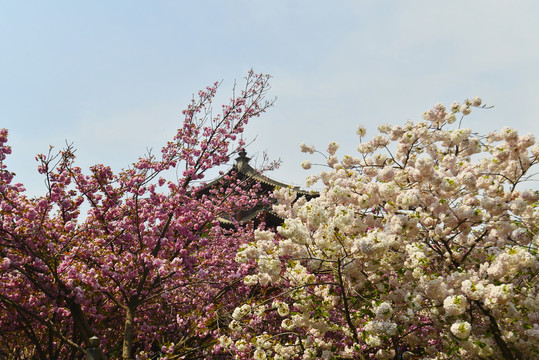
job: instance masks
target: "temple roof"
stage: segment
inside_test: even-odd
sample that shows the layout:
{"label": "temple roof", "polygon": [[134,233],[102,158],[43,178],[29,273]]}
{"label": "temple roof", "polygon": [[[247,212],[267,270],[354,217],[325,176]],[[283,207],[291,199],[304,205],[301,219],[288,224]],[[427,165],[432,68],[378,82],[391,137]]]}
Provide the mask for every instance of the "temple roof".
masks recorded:
{"label": "temple roof", "polygon": [[[206,185],[206,189],[222,184],[224,178],[231,175],[244,179],[260,183],[264,192],[270,192],[277,188],[288,188],[292,189],[297,193],[298,197],[305,197],[308,199],[319,196],[317,192],[301,190],[299,186],[293,186],[270,178],[264,175],[249,164],[250,159],[244,149],[240,149],[235,163],[227,173],[212,181]],[[279,216],[272,210],[271,206],[257,207],[241,213],[238,220],[242,222],[248,221],[253,219],[261,212],[265,212],[266,221],[267,225],[274,228],[284,222],[284,219]],[[221,218],[218,220],[223,224],[232,224],[231,219]]]}
{"label": "temple roof", "polygon": [[[246,156],[248,155],[244,149],[241,149],[238,154],[239,155],[236,159],[236,163],[232,167],[226,174],[231,174],[232,172],[236,172],[259,182],[270,186],[273,188],[290,188],[297,192],[299,196],[300,195],[310,196],[310,197],[319,195],[317,193],[310,191],[301,190],[299,186],[292,186],[288,184],[272,179],[264,175],[259,171],[253,168],[249,163],[251,158]],[[224,175],[208,183],[207,186],[210,187],[220,182],[225,175]]]}

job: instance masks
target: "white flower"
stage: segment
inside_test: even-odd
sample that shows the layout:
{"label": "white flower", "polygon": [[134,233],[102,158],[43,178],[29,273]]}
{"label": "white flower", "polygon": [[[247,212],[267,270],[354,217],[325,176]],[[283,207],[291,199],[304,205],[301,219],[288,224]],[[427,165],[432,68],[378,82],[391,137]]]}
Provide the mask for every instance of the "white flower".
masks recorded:
{"label": "white flower", "polygon": [[289,318],[285,318],[281,323],[281,327],[284,329],[289,331],[293,329],[295,326],[294,322]]}
{"label": "white flower", "polygon": [[377,317],[384,319],[385,318],[389,318],[392,314],[393,311],[390,303],[386,301],[382,303],[374,309],[375,312]]}
{"label": "white flower", "polygon": [[222,347],[227,348],[232,344],[232,339],[229,337],[224,335],[218,338],[219,342]]}
{"label": "white flower", "polygon": [[309,187],[315,184],[320,178],[318,175],[313,174],[313,175],[308,176],[305,181],[307,187]]}
{"label": "white flower", "polygon": [[389,321],[370,321],[372,322],[367,322],[364,326],[364,330],[373,333],[392,336],[396,335],[398,330],[397,328],[397,324],[393,322]]}
{"label": "white flower", "polygon": [[447,115],[445,119],[448,122],[446,123],[453,124],[456,120],[457,119],[455,115],[455,114],[452,113],[452,114]]}
{"label": "white flower", "polygon": [[391,350],[379,349],[375,355],[376,359],[381,360],[387,360],[395,358],[395,350]]}
{"label": "white flower", "polygon": [[232,315],[232,318],[237,321],[239,321],[244,317],[249,314],[250,314],[251,310],[251,306],[247,304],[244,304],[244,305],[240,307],[235,309]]}
{"label": "white flower", "polygon": [[334,155],[338,149],[339,148],[339,144],[335,142],[331,142],[328,144],[327,151],[330,155]]}
{"label": "white flower", "polygon": [[379,132],[386,134],[388,134],[391,130],[391,125],[387,124],[381,124],[377,126],[379,127],[378,128]]}
{"label": "white flower", "polygon": [[232,320],[229,325],[229,328],[233,331],[241,331],[242,328],[240,323],[238,321],[234,320]]}
{"label": "white flower", "polygon": [[357,151],[363,154],[367,154],[372,152],[374,149],[371,143],[369,142],[365,142],[367,143],[362,143],[358,145]]}
{"label": "white flower", "polygon": [[455,335],[457,338],[462,339],[466,339],[470,334],[471,329],[471,325],[468,322],[459,320],[452,325],[450,329],[454,336]]}
{"label": "white flower", "polygon": [[466,310],[467,303],[466,298],[462,295],[454,295],[452,296],[448,296],[444,301],[444,308],[449,316],[455,316],[463,314]]}
{"label": "white flower", "polygon": [[308,170],[310,169],[312,165],[311,161],[307,160],[304,160],[301,165],[304,168],[302,169]]}
{"label": "white flower", "polygon": [[276,259],[266,258],[259,258],[258,263],[260,274],[265,274],[269,275],[272,281],[277,281],[279,277],[281,270],[281,263],[280,261]]}
{"label": "white flower", "polygon": [[327,164],[331,167],[335,167],[333,166],[338,163],[338,158],[335,156],[334,155],[330,156],[327,160]]}
{"label": "white flower", "polygon": [[[506,249],[496,257],[496,258],[488,269],[487,272],[490,276],[496,279],[509,276],[513,276],[524,268],[533,266],[536,262],[534,256],[524,249],[516,247],[513,247]],[[515,201],[513,205],[514,205],[518,202]]]}
{"label": "white flower", "polygon": [[253,309],[253,313],[257,316],[262,316],[266,310],[266,306],[264,305],[259,305]]}
{"label": "white flower", "polygon": [[382,341],[378,336],[374,335],[367,335],[366,339],[365,340],[367,344],[368,345],[372,347],[377,347],[381,345],[382,343]]}
{"label": "white flower", "polygon": [[258,349],[254,351],[253,359],[258,360],[265,360],[266,358],[266,354],[264,350]]}
{"label": "white flower", "polygon": [[300,149],[302,153],[303,152],[313,154],[315,150],[315,147],[313,145],[309,146],[302,142],[300,145]]}
{"label": "white flower", "polygon": [[463,281],[461,287],[462,292],[469,298],[473,300],[478,300],[482,298],[485,293],[485,289],[482,283],[478,283],[476,284],[471,281],[472,280],[466,279],[468,280]]}
{"label": "white flower", "polygon": [[267,349],[271,348],[271,341],[269,341],[271,337],[271,336],[266,333],[256,337],[256,345],[258,349]]}
{"label": "white flower", "polygon": [[360,137],[364,137],[366,134],[366,128],[364,126],[360,125],[357,127],[356,134],[360,136]]}
{"label": "white flower", "polygon": [[483,100],[479,97],[473,97],[471,100],[471,105],[475,107],[479,107],[481,105],[482,101]]}
{"label": "white flower", "polygon": [[485,303],[488,306],[502,305],[508,303],[514,295],[514,284],[502,284],[498,286],[492,284],[488,284],[485,289],[486,298]]}
{"label": "white flower", "polygon": [[247,342],[245,340],[241,339],[235,343],[235,345],[236,349],[241,352],[246,350],[247,348]]}
{"label": "white flower", "polygon": [[244,279],[244,284],[249,286],[253,286],[258,284],[258,275],[254,274],[256,275],[246,275]]}
{"label": "white flower", "polygon": [[451,110],[454,112],[458,112],[458,111],[460,108],[460,104],[457,102],[453,102],[450,106]]}
{"label": "white flower", "polygon": [[464,115],[469,115],[471,113],[471,109],[469,105],[463,104],[460,108],[460,112]]}
{"label": "white flower", "polygon": [[284,303],[279,303],[278,307],[277,308],[278,314],[283,317],[288,315],[289,311],[289,307],[288,304]]}
{"label": "white flower", "polygon": [[302,245],[307,244],[309,236],[308,230],[302,222],[298,219],[286,219],[283,225],[277,228],[278,233],[287,238],[292,240],[294,243]]}

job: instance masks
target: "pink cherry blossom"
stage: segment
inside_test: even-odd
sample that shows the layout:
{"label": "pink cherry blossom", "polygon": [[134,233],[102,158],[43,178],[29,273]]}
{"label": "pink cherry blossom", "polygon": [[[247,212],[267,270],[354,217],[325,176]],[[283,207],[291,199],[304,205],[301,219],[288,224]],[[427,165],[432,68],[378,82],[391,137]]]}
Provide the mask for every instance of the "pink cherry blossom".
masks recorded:
{"label": "pink cherry blossom", "polygon": [[265,199],[254,184],[230,177],[220,186],[209,188],[200,181],[208,170],[227,163],[246,142],[239,136],[250,120],[263,114],[273,103],[264,99],[269,88],[269,76],[250,72],[242,89],[236,89],[228,104],[221,107],[218,115],[212,115],[213,102],[219,83],[215,84],[198,93],[183,113],[184,119],[173,139],[157,154],[149,153],[119,172],[99,163],[86,171],[76,166],[74,151],[71,147],[57,153],[52,147],[47,154],[37,155],[38,169],[47,187],[45,194],[36,198],[27,197],[23,186],[13,182],[14,176],[3,162],[12,149],[7,145],[7,130],[0,129],[0,331],[0,352],[11,358],[83,358],[93,336],[100,338],[100,351],[110,358],[148,358],[160,350],[176,356],[189,356],[195,348],[202,354],[211,354],[223,318],[241,304],[251,290],[239,280],[251,272],[252,264],[238,265],[234,260],[238,248],[252,239],[253,226],[232,221],[231,226],[222,226],[218,219],[225,214],[232,214],[261,204]]}

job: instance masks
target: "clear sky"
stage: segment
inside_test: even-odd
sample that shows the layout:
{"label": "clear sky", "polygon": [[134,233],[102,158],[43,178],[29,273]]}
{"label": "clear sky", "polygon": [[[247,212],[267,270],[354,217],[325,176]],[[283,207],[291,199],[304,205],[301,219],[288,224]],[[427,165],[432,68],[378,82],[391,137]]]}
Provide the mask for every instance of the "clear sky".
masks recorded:
{"label": "clear sky", "polygon": [[241,79],[250,68],[273,75],[271,95],[279,99],[265,116],[250,123],[247,134],[258,139],[246,149],[253,156],[266,150],[271,158],[281,158],[284,165],[271,177],[300,185],[307,174],[299,165],[307,156],[299,152],[299,142],[314,144],[323,149],[331,139],[342,144],[341,155],[355,150],[358,140],[354,132],[358,124],[366,125],[372,136],[379,123],[402,124],[408,119],[420,120],[422,112],[438,102],[448,104],[478,95],[495,109],[472,112],[463,125],[485,132],[508,125],[539,136],[539,2],[514,0],[392,1],[251,0],[103,1],[0,1],[0,127],[9,128],[13,154],[7,163],[31,194],[41,193],[44,188],[36,169],[35,154],[47,152],[49,144],[60,148],[67,142],[74,142],[81,167],[101,162],[118,169],[129,165],[149,148],[157,149],[173,136],[182,119],[180,113],[194,93],[215,81],[223,80],[221,95],[226,100],[235,79]]}

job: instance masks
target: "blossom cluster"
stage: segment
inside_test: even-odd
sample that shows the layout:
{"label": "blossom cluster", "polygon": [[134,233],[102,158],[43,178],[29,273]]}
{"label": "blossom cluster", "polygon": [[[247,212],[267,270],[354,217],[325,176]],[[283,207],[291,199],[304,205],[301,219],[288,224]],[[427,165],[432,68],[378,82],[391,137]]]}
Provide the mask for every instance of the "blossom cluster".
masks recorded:
{"label": "blossom cluster", "polygon": [[[533,135],[521,135],[509,127],[483,136],[457,124],[457,118],[470,115],[472,108],[486,108],[479,97],[449,106],[438,104],[423,114],[423,121],[379,126],[380,134],[366,141],[366,129],[360,126],[357,131],[360,138],[359,155],[336,158],[337,143],[331,142],[327,149],[327,170],[309,177],[308,183],[321,182],[323,189],[318,197],[307,201],[288,189],[278,189],[273,196],[279,201],[273,210],[285,220],[274,232],[257,232],[253,241],[241,247],[235,259],[242,263],[257,262],[257,272],[243,278],[246,285],[267,290],[275,300],[273,306],[244,316],[229,336],[229,350],[238,357],[289,359],[335,358],[390,359],[403,356],[429,359],[538,358],[539,284],[538,279],[539,191],[526,189],[524,181],[534,176],[539,158],[539,145]],[[262,347],[254,341],[253,332],[267,337]],[[250,303],[254,309],[270,301],[264,298]],[[319,151],[302,143],[301,151],[312,154]],[[309,169],[312,163],[307,159],[302,166]]]}
{"label": "blossom cluster", "polygon": [[[100,349],[108,358],[148,358],[163,355],[186,356],[198,347],[209,356],[222,317],[232,313],[240,321],[247,308],[233,312],[251,289],[236,279],[248,274],[252,265],[239,266],[233,261],[239,246],[252,238],[252,225],[233,222],[228,228],[217,220],[224,214],[233,214],[267,201],[251,184],[232,176],[219,186],[209,187],[199,181],[209,169],[225,163],[245,144],[240,136],[248,121],[261,115],[273,103],[264,100],[268,87],[269,76],[250,72],[246,78],[245,87],[234,93],[234,97],[214,115],[212,105],[218,83],[200,92],[183,113],[184,119],[177,133],[158,155],[149,154],[117,173],[105,165],[94,165],[88,172],[75,165],[74,150],[70,147],[58,153],[53,149],[36,157],[39,172],[46,182],[45,195],[34,198],[27,197],[23,186],[13,182],[14,176],[3,162],[12,149],[7,145],[7,129],[0,130],[0,317],[0,353],[10,358],[83,358],[94,335],[101,340]],[[167,170],[176,172],[173,177]]]}

